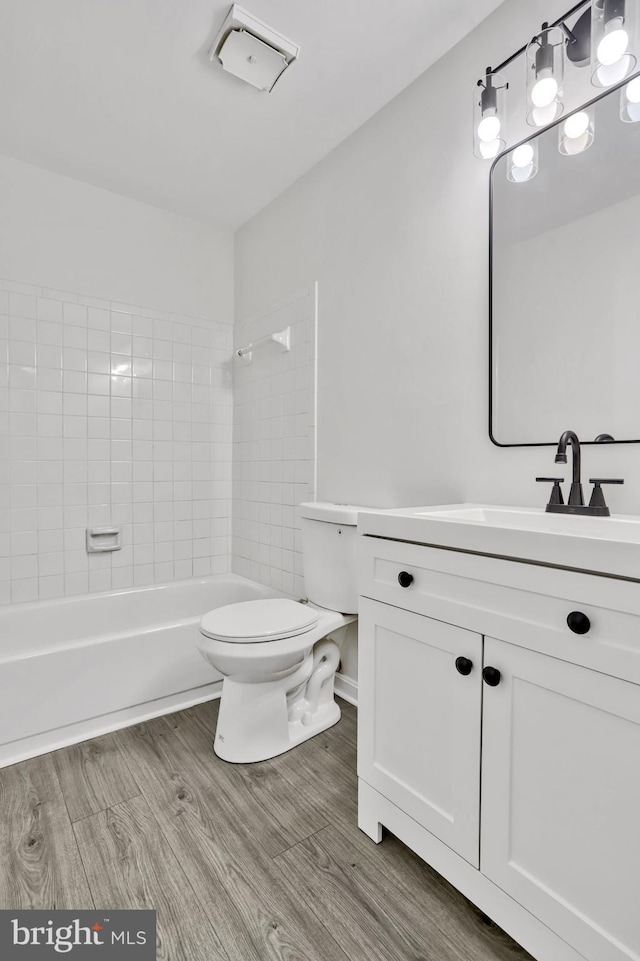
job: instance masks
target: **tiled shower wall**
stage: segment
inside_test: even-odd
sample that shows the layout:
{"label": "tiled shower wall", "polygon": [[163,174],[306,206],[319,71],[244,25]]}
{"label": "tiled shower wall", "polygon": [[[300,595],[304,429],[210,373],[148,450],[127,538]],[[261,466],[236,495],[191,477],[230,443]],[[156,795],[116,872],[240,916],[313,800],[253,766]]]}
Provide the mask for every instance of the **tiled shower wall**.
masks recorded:
{"label": "tiled shower wall", "polygon": [[235,572],[296,596],[304,595],[300,528],[296,508],[299,503],[315,498],[315,382],[317,294],[316,285],[261,315],[236,324],[234,345],[236,349],[262,337],[291,326],[291,351],[285,352],[276,344],[270,343],[253,351],[250,364],[234,358],[233,512],[232,566]]}
{"label": "tiled shower wall", "polygon": [[[78,296],[68,293],[0,281],[0,604],[114,589],[228,570],[230,528],[232,399],[231,371],[232,326]],[[114,553],[86,554],[85,529],[121,524],[123,549]]]}

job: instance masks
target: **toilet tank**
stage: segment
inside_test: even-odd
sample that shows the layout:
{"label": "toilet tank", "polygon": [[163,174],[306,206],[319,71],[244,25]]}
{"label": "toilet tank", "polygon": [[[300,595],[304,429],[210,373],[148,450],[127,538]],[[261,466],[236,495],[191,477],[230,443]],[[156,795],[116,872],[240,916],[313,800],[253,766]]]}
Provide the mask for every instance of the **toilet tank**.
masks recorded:
{"label": "toilet tank", "polygon": [[347,614],[357,612],[358,598],[356,553],[357,535],[356,528],[358,511],[365,508],[349,505],[316,502],[301,504],[299,508],[302,530],[302,541],[305,588],[309,601],[327,609]]}

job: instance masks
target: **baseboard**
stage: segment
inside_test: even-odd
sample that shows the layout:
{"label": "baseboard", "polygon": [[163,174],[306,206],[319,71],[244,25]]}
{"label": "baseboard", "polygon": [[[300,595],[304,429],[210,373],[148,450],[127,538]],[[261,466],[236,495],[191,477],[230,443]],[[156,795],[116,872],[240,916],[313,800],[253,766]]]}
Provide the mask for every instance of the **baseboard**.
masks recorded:
{"label": "baseboard", "polygon": [[335,694],[350,703],[356,707],[358,706],[358,683],[349,677],[340,673],[336,673],[334,681],[334,688]]}
{"label": "baseboard", "polygon": [[156,717],[182,710],[221,696],[222,682],[216,681],[197,688],[170,695],[60,728],[34,735],[0,746],[0,768],[41,755],[90,739],[95,738],[119,729],[141,723]]}

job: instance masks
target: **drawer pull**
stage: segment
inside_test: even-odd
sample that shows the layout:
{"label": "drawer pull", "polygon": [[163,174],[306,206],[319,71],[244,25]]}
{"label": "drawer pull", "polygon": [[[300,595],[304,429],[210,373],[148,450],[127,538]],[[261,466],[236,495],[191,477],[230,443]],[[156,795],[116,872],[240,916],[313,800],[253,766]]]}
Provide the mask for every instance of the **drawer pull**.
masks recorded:
{"label": "drawer pull", "polygon": [[567,618],[567,624],[572,632],[579,635],[585,635],[590,629],[591,625],[589,617],[583,613],[578,611],[572,611]]}
{"label": "drawer pull", "polygon": [[496,668],[488,666],[483,669],[483,678],[486,684],[493,687],[497,686],[501,680],[501,672]]}
{"label": "drawer pull", "polygon": [[398,582],[402,588],[408,588],[412,584],[414,580],[414,576],[410,573],[406,571],[401,571],[398,576]]}
{"label": "drawer pull", "polygon": [[473,668],[473,662],[468,658],[461,656],[456,659],[455,664],[457,670],[460,674],[464,676],[468,676],[471,672]]}

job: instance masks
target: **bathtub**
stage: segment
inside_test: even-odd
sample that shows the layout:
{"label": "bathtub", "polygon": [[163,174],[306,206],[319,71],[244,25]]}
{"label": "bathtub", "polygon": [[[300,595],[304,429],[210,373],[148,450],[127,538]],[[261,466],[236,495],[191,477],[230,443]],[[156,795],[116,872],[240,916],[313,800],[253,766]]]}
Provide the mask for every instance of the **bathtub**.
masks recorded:
{"label": "bathtub", "polygon": [[215,607],[250,599],[278,596],[278,592],[240,576],[227,574],[85,596],[18,604],[0,608],[0,767],[219,696],[222,679],[200,655],[196,645],[200,616]]}

